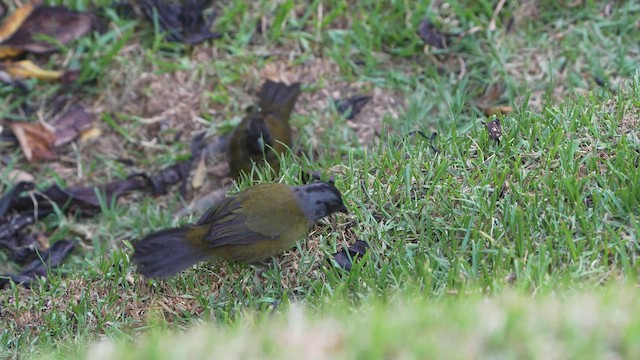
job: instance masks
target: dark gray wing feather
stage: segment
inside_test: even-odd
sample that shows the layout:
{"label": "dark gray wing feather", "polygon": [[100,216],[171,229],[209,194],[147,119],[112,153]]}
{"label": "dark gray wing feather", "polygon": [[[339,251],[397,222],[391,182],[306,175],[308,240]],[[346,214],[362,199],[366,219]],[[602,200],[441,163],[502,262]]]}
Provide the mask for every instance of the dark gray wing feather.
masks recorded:
{"label": "dark gray wing feather", "polygon": [[276,236],[268,236],[253,231],[247,228],[246,223],[246,216],[240,213],[241,205],[239,200],[235,197],[230,197],[213,206],[203,214],[196,224],[199,226],[210,226],[209,231],[204,237],[210,248],[215,248],[228,245],[249,245],[266,240],[273,240],[279,238]]}

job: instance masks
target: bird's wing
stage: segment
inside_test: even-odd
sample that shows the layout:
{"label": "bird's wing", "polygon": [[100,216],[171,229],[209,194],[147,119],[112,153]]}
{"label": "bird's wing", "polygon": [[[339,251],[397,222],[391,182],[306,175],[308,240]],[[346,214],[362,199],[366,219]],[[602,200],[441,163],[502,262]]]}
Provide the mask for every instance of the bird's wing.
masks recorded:
{"label": "bird's wing", "polygon": [[249,229],[246,224],[246,216],[239,211],[242,207],[240,201],[235,197],[230,197],[213,206],[200,218],[196,225],[201,226],[209,226],[209,230],[204,236],[204,240],[210,248],[215,248],[228,245],[249,245],[266,240],[274,240],[278,238],[280,234],[273,234],[267,235],[256,232]]}

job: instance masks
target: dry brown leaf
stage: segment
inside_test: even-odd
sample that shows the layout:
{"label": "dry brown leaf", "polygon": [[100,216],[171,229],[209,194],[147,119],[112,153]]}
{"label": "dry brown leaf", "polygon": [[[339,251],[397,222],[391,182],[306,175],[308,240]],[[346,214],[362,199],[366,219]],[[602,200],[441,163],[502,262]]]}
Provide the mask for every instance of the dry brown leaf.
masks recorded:
{"label": "dry brown leaf", "polygon": [[28,161],[33,162],[42,159],[47,160],[51,160],[56,157],[52,151],[55,141],[55,136],[53,132],[49,127],[42,123],[14,122],[10,122],[9,125],[17,139],[24,154]]}
{"label": "dry brown leaf", "polygon": [[83,131],[82,132],[80,138],[80,142],[85,143],[98,138],[100,137],[102,133],[100,129],[96,127],[94,127],[87,130]]}
{"label": "dry brown leaf", "polygon": [[29,16],[37,5],[41,2],[39,1],[35,1],[20,7],[5,20],[0,27],[0,43],[1,43],[13,35],[20,27]]}
{"label": "dry brown leaf", "polygon": [[35,78],[42,80],[55,80],[59,79],[64,75],[64,71],[58,71],[46,70],[41,68],[29,60],[21,60],[23,61],[12,62],[8,62],[0,64],[0,68],[11,75],[15,79]]}
{"label": "dry brown leaf", "polygon": [[19,122],[9,122],[8,125],[17,139],[20,146],[27,159],[31,162],[42,159],[49,160],[56,158],[53,152],[54,148],[64,145],[80,137],[86,141],[99,135],[100,131],[93,131],[91,115],[86,112],[84,108],[80,105],[75,104],[67,111],[60,116],[50,125],[43,123]]}
{"label": "dry brown leaf", "polygon": [[510,106],[506,105],[496,106],[488,106],[478,105],[479,108],[483,111],[486,116],[502,115],[506,115],[510,114],[513,110],[514,109]]}
{"label": "dry brown leaf", "polygon": [[68,143],[79,137],[84,131],[89,131],[92,127],[92,120],[91,115],[87,113],[82,105],[75,104],[67,111],[55,120],[52,124],[55,130],[55,141],[54,146],[57,147]]}
{"label": "dry brown leaf", "polygon": [[23,50],[19,49],[10,48],[6,47],[2,47],[2,45],[0,45],[0,59],[17,57],[18,56],[24,52]]}
{"label": "dry brown leaf", "polygon": [[[70,10],[65,7],[56,7],[38,6],[20,23],[16,22],[10,24],[11,26],[7,28],[5,36],[10,35],[0,43],[0,56],[10,56],[5,53],[13,53],[27,51],[38,54],[48,53],[57,50],[59,46],[55,43],[39,37],[43,36],[53,38],[59,43],[66,44],[72,40],[84,35],[90,31],[93,25],[93,19],[90,14]],[[23,16],[27,9],[18,15]],[[11,29],[15,32],[10,33]],[[18,28],[14,29],[17,24]]]}

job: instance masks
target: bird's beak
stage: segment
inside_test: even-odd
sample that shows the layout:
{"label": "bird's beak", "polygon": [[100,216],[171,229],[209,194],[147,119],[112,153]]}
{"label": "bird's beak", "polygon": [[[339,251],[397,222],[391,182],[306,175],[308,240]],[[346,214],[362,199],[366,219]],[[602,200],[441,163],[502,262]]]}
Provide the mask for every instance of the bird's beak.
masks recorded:
{"label": "bird's beak", "polygon": [[349,214],[349,212],[345,205],[343,203],[342,206],[338,209],[338,213],[339,212],[346,214]]}

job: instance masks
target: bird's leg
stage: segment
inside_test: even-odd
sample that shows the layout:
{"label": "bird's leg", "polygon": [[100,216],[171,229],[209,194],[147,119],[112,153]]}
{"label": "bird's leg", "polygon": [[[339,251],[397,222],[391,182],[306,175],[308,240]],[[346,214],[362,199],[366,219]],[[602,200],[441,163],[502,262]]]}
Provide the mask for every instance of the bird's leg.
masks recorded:
{"label": "bird's leg", "polygon": [[257,285],[259,283],[259,279],[265,271],[269,270],[270,268],[274,268],[277,266],[277,262],[276,257],[271,257],[273,258],[269,258],[258,261],[255,262],[250,264],[255,270],[254,277],[254,279]]}

